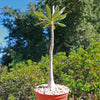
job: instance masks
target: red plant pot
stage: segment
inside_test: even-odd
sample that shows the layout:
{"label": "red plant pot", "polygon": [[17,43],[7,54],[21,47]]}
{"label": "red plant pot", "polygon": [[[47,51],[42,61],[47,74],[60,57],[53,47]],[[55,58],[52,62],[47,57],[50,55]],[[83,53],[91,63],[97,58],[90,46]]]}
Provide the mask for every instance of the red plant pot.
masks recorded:
{"label": "red plant pot", "polygon": [[36,100],[67,100],[68,98],[68,96],[69,92],[64,94],[58,95],[51,95],[41,94],[35,91],[35,90],[34,88],[35,97],[36,95]]}

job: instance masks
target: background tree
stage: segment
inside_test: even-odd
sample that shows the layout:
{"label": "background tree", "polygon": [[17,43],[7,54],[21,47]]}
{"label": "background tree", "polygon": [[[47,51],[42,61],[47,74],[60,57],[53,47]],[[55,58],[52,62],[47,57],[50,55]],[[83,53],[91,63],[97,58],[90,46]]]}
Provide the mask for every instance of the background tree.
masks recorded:
{"label": "background tree", "polygon": [[32,59],[34,61],[39,61],[42,55],[45,55],[47,52],[47,45],[48,47],[45,34],[43,31],[42,27],[40,26],[38,27],[33,24],[37,22],[37,20],[34,16],[34,10],[39,8],[35,5],[36,4],[30,3],[28,7],[28,11],[27,12],[21,11],[17,9],[12,9],[7,6],[4,7],[2,12],[5,17],[4,17],[3,21],[3,25],[9,30],[9,34],[8,37],[4,38],[9,42],[7,42],[9,46],[8,48],[12,50],[13,54],[10,54],[14,56],[13,57],[12,59],[16,59],[16,61],[19,61],[28,59]]}
{"label": "background tree", "polygon": [[45,3],[51,6],[52,4],[57,5],[58,3],[60,7],[64,7],[64,6],[66,7],[65,12],[68,12],[67,18],[62,21],[67,27],[67,28],[63,30],[63,28],[57,27],[57,30],[54,31],[58,34],[55,34],[55,47],[56,47],[54,51],[55,51],[55,53],[59,51],[63,51],[68,52],[71,48],[71,47],[75,46],[75,48],[80,47],[78,46],[83,45],[85,49],[91,42],[93,38],[94,40],[94,38],[99,40],[100,36],[99,35],[99,28],[100,24],[99,26],[100,12],[100,1],[98,0],[97,1],[93,0],[85,1],[87,0],[55,0],[57,1],[49,0],[45,0]]}
{"label": "background tree", "polygon": [[[55,33],[55,43],[54,54],[58,52],[63,51],[67,53],[67,55],[68,55],[72,47],[78,48],[81,44],[85,49],[91,43],[92,39],[100,40],[100,34],[99,36],[100,30],[100,1],[98,0],[91,0],[87,1],[83,0],[55,0],[57,1],[49,0],[42,0],[38,3],[37,7],[34,3],[31,3],[29,4],[27,12],[23,12],[17,9],[10,9],[9,7],[5,7],[3,10],[3,15],[6,16],[4,20],[3,19],[4,25],[9,31],[9,35],[6,39],[10,40],[8,44],[12,46],[11,47],[10,49],[12,49],[17,53],[13,53],[16,54],[14,59],[24,60],[25,59],[31,59],[35,61],[38,61],[41,57],[41,56],[46,54],[47,53],[48,53],[50,43],[49,41],[51,37],[49,28],[47,28],[46,27],[45,32],[42,28],[42,25],[37,28],[37,26],[32,26],[37,22],[37,18],[34,17],[34,9],[41,11],[41,6],[42,8],[42,12],[45,8],[45,4],[47,4],[51,7],[52,4],[57,5],[58,3],[60,8],[61,8],[65,6],[66,8],[64,12],[66,13],[67,12],[68,13],[67,17],[63,20],[61,22],[65,24],[68,27],[64,28],[60,28],[58,25],[56,28]],[[47,29],[48,32],[46,32]]]}
{"label": "background tree", "polygon": [[6,47],[4,48],[2,53],[4,53],[4,54],[2,58],[2,65],[7,65],[9,68],[9,62],[10,64],[12,60],[11,55],[12,53],[10,49]]}

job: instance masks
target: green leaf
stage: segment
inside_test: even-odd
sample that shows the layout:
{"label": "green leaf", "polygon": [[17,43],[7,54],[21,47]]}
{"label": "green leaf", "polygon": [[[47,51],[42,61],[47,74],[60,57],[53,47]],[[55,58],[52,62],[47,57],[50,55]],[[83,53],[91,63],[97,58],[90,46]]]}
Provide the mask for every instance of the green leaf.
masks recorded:
{"label": "green leaf", "polygon": [[65,19],[67,14],[68,13],[64,13],[66,14],[60,15],[54,19],[54,23],[55,22],[59,20]]}
{"label": "green leaf", "polygon": [[39,21],[43,21],[45,19],[39,18],[38,17]]}
{"label": "green leaf", "polygon": [[59,7],[57,7],[54,14],[53,13],[53,18],[55,18],[59,16]]}
{"label": "green leaf", "polygon": [[50,24],[46,24],[43,28],[43,29],[47,28]]}
{"label": "green leaf", "polygon": [[64,12],[65,8],[64,6],[59,12],[60,15]]}
{"label": "green leaf", "polygon": [[55,10],[58,11],[59,11],[59,6],[56,6]]}
{"label": "green leaf", "polygon": [[34,14],[38,17],[43,18],[48,20],[48,18],[42,13],[44,12],[36,12],[35,10]]}
{"label": "green leaf", "polygon": [[46,13],[49,18],[51,18],[51,11],[48,5],[46,5]]}
{"label": "green leaf", "polygon": [[54,23],[62,27],[66,27],[66,25],[58,22],[56,23]]}
{"label": "green leaf", "polygon": [[42,21],[44,22],[41,22],[33,25],[35,26],[40,25],[44,23],[46,23],[46,21]]}

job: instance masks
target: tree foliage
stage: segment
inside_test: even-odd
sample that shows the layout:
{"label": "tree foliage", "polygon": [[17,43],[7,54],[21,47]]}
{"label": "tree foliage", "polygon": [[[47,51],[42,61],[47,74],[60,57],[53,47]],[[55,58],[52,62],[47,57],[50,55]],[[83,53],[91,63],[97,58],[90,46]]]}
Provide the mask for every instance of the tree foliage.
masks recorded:
{"label": "tree foliage", "polygon": [[89,44],[90,42],[91,44],[92,39],[99,39],[100,35],[99,37],[99,31],[100,21],[99,23],[100,15],[100,1],[98,0],[97,1],[93,0],[87,0],[89,1],[83,0],[55,0],[57,1],[49,0],[45,0],[45,3],[50,5],[51,6],[52,4],[57,5],[59,4],[60,7],[66,7],[65,12],[65,13],[67,12],[68,13],[66,19],[65,19],[62,21],[67,27],[63,29],[62,30],[59,26],[55,32],[58,34],[55,34],[55,52],[62,51],[68,52],[69,51],[71,47],[75,46],[75,48],[80,47],[78,46],[82,45],[86,48]]}
{"label": "tree foliage", "polygon": [[21,61],[19,60],[31,59],[35,61],[40,61],[38,60],[42,57],[41,56],[46,54],[47,48],[47,43],[45,33],[43,33],[43,30],[41,26],[34,26],[35,22],[36,24],[37,18],[35,18],[34,13],[35,7],[30,5],[29,4],[29,8],[27,12],[21,11],[17,9],[12,9],[8,7],[9,6],[4,7],[3,12],[4,17],[5,15],[5,19],[3,19],[3,24],[9,31],[9,36],[5,38],[9,41],[7,42],[8,44],[8,49],[10,49],[11,53],[11,57],[12,61],[14,59]]}
{"label": "tree foliage", "polygon": [[[54,53],[61,51],[67,52],[68,55],[72,47],[78,48],[80,45],[83,45],[85,49],[92,41],[92,39],[100,40],[100,34],[99,36],[100,30],[100,0],[87,0],[89,1],[83,0],[55,0],[57,1],[51,0],[40,0],[40,1],[37,6],[33,3],[30,3],[26,12],[16,9],[12,9],[6,6],[3,10],[3,14],[5,17],[5,19],[3,21],[4,26],[9,30],[9,35],[7,39],[8,40],[9,40],[8,44],[11,46],[7,47],[11,49],[15,52],[13,54],[15,58],[13,59],[19,59],[19,58],[23,59],[27,59],[29,58],[34,60],[37,61],[41,58],[41,56],[46,54],[47,53],[48,53],[49,44],[50,44],[48,40],[50,40],[50,28],[44,29],[48,31],[47,32],[43,30],[41,25],[39,26],[32,26],[39,21],[38,20],[35,16],[34,18],[34,11],[35,11],[39,10],[40,12],[45,10],[45,5],[48,4],[51,9],[52,5],[59,5],[60,8],[66,7],[66,8],[63,13],[67,13],[67,17],[63,20],[60,22],[66,24],[66,28],[61,28],[58,26],[56,26],[55,35],[55,46]],[[48,16],[50,16],[49,14],[48,12]],[[41,8],[42,6],[42,10]]]}

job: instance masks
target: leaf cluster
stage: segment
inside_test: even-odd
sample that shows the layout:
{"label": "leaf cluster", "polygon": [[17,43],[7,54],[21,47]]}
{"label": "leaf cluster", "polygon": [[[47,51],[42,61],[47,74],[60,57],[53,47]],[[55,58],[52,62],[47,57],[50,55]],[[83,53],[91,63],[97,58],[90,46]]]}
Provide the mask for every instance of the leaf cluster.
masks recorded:
{"label": "leaf cluster", "polygon": [[38,25],[45,24],[43,28],[43,29],[48,28],[46,27],[53,25],[51,24],[56,24],[63,27],[67,26],[61,23],[59,23],[59,21],[65,18],[66,18],[67,13],[66,15],[66,13],[62,15],[63,11],[64,13],[65,7],[63,7],[60,11],[58,6],[56,6],[56,9],[55,7],[54,11],[53,13],[47,4],[46,6],[46,15],[42,13],[44,12],[39,12],[35,11],[34,14],[38,17],[40,22],[34,25]]}

